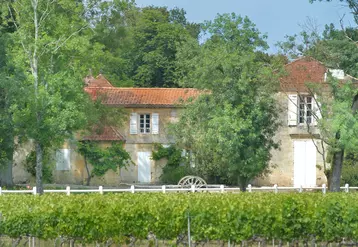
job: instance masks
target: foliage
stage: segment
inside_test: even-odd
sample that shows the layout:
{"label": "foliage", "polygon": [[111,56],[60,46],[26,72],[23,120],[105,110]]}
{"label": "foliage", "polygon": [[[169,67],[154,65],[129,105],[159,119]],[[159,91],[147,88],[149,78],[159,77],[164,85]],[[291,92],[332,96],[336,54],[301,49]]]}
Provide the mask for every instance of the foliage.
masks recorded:
{"label": "foliage", "polygon": [[195,158],[195,165],[199,175],[206,178],[215,177],[220,177],[222,182],[233,184],[239,183],[243,189],[250,180],[268,171],[271,149],[279,147],[273,138],[279,124],[277,104],[274,97],[278,84],[279,70],[282,64],[266,63],[270,60],[261,61],[262,53],[256,51],[267,47],[264,38],[248,18],[243,18],[234,14],[219,15],[214,21],[205,23],[204,29],[212,37],[201,46],[192,41],[184,45],[178,54],[181,82],[184,86],[192,86],[205,90],[202,95],[187,105],[179,121],[173,128],[173,132],[180,147],[192,151]]}
{"label": "foliage", "polygon": [[47,1],[31,0],[7,1],[1,0],[1,12],[3,19],[8,25],[13,24],[15,31],[9,34],[10,44],[6,46],[6,53],[10,59],[8,64],[24,76],[19,80],[19,86],[23,91],[21,99],[13,108],[12,119],[18,135],[25,138],[34,140],[36,155],[36,180],[38,192],[42,192],[42,168],[43,151],[49,148],[62,145],[65,140],[71,138],[74,132],[86,127],[92,112],[88,111],[92,102],[83,90],[82,78],[90,63],[97,60],[97,56],[103,55],[101,45],[90,41],[92,33],[84,17],[85,7],[81,1],[63,0]]}
{"label": "foliage", "polygon": [[358,160],[357,153],[355,152],[353,153],[349,153],[345,155],[344,164],[342,168],[342,174],[341,185],[344,186],[345,184],[349,184],[351,186],[358,186]]}
{"label": "foliage", "polygon": [[108,147],[101,147],[98,143],[91,141],[84,141],[78,143],[78,149],[79,153],[83,155],[88,161],[92,166],[91,174],[87,174],[91,177],[96,176],[102,176],[109,170],[117,171],[118,168],[123,168],[132,163],[131,158],[128,152],[124,148],[122,142],[114,142]]}
{"label": "foliage", "polygon": [[[44,165],[42,168],[43,177],[43,181],[46,183],[52,183],[53,178],[52,176],[53,164],[54,160],[50,158],[52,156],[46,152],[44,155]],[[29,173],[34,177],[36,177],[36,153],[35,151],[31,151],[26,157],[26,158],[24,162],[24,166],[25,170]]]}
{"label": "foliage", "polygon": [[0,233],[14,238],[21,236],[33,236],[43,239],[55,239],[59,237],[71,239],[78,241],[103,243],[110,239],[117,243],[128,243],[130,235],[139,240],[147,238],[149,232],[155,235],[157,239],[174,240],[181,234],[187,234],[187,218],[189,213],[191,220],[191,235],[193,240],[230,240],[237,243],[259,237],[284,241],[309,241],[313,240],[324,242],[358,241],[357,216],[358,209],[356,193],[343,194],[329,194],[323,195],[319,193],[295,194],[252,193],[229,194],[188,193],[160,194],[153,193],[143,194],[123,194],[87,195],[89,194],[65,196],[56,194],[40,196],[16,195],[4,195],[0,197],[0,210],[2,214],[0,229]]}
{"label": "foliage", "polygon": [[164,158],[168,160],[162,170],[162,174],[160,177],[160,181],[164,184],[177,184],[182,177],[189,175],[194,175],[194,172],[190,165],[188,161],[188,157],[186,155],[182,156],[182,151],[174,145],[170,145],[169,147],[165,147],[160,144],[155,145],[156,150],[152,152],[152,159],[157,161]]}
{"label": "foliage", "polygon": [[96,42],[104,46],[105,55],[101,65],[109,79],[121,86],[134,85],[144,87],[178,87],[174,73],[177,69],[175,64],[177,51],[179,44],[189,39],[193,39],[198,40],[198,36],[200,31],[200,25],[188,22],[185,17],[186,13],[183,9],[175,8],[170,10],[166,7],[156,7],[152,6],[148,7],[140,8],[135,7],[134,1],[104,1],[98,6],[99,11],[90,15],[93,23],[95,32],[92,41]]}

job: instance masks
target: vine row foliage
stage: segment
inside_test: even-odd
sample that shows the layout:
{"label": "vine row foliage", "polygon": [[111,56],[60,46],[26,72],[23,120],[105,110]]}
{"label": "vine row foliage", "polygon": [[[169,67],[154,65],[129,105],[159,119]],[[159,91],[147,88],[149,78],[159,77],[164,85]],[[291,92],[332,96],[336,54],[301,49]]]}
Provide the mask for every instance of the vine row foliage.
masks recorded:
{"label": "vine row foliage", "polygon": [[149,233],[154,234],[157,239],[174,240],[179,236],[187,233],[187,216],[191,216],[191,233],[193,240],[230,240],[234,242],[253,239],[258,237],[286,241],[306,241],[311,240],[332,242],[351,241],[357,242],[358,238],[358,194],[273,194],[269,193],[213,194],[203,193],[139,194],[84,194],[67,196],[50,194],[41,196],[19,195],[0,195],[0,210],[2,214],[0,228],[0,234],[15,238],[22,236],[32,236],[47,240],[56,238],[60,236],[84,242],[103,242],[110,240],[119,243],[127,242],[131,239],[146,239]]}

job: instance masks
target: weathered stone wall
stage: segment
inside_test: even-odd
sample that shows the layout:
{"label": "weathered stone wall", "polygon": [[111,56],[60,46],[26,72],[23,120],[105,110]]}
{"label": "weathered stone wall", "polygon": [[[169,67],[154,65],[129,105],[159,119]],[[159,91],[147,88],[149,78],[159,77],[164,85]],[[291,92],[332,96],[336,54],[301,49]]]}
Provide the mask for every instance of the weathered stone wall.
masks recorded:
{"label": "weathered stone wall", "polygon": [[[277,184],[280,186],[293,186],[294,172],[294,149],[293,144],[295,140],[312,140],[312,136],[310,135],[306,125],[288,126],[287,122],[288,118],[288,100],[287,93],[279,93],[276,95],[278,104],[280,108],[280,118],[282,124],[274,138],[280,142],[280,149],[272,151],[272,158],[270,163],[272,172],[267,176],[263,178],[259,178],[254,181],[254,184],[262,186],[265,185],[270,186]],[[328,182],[323,172],[323,157],[317,150],[316,157],[316,164],[317,168],[316,172],[317,176],[316,184],[321,185]],[[319,136],[319,131],[315,126],[311,126],[309,131],[317,137]],[[314,140],[318,147],[322,146],[319,139],[315,138]]]}

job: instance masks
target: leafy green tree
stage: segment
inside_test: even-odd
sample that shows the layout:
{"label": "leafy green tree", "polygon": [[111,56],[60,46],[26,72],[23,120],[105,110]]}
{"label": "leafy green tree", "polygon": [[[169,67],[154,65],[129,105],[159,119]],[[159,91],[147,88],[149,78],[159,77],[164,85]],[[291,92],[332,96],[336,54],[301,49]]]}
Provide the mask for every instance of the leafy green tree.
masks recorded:
{"label": "leafy green tree", "polygon": [[81,2],[66,0],[62,1],[25,0],[1,1],[3,15],[10,16],[9,20],[15,25],[15,32],[10,34],[12,44],[6,48],[11,60],[12,66],[23,73],[24,77],[19,81],[20,87],[24,89],[23,104],[13,112],[13,120],[18,130],[18,135],[33,140],[36,154],[36,185],[38,194],[43,192],[42,181],[43,153],[45,149],[62,145],[65,140],[71,137],[73,132],[83,128],[89,122],[85,111],[92,102],[83,90],[82,79],[84,72],[88,67],[86,61],[91,60],[91,51],[97,47],[89,42],[88,24],[84,17],[84,7]]}
{"label": "leafy green tree", "polygon": [[256,50],[268,48],[264,38],[248,18],[243,18],[234,14],[218,15],[216,19],[205,23],[204,30],[210,35],[210,39],[201,46],[193,42],[184,45],[178,54],[178,62],[183,72],[181,73],[183,85],[196,87],[205,90],[201,96],[187,105],[178,123],[174,126],[173,131],[179,146],[192,151],[195,158],[195,168],[204,178],[221,177],[221,182],[239,184],[244,191],[250,180],[268,171],[271,149],[278,148],[278,143],[272,139],[279,125],[277,104],[274,98],[274,94],[277,87],[279,73],[272,72],[277,68],[259,59],[262,55]]}
{"label": "leafy green tree", "polygon": [[184,42],[192,37],[189,31],[183,26],[184,12],[180,15],[170,16],[174,12],[170,12],[164,7],[146,7],[141,10],[136,26],[133,29],[133,50],[129,57],[133,60],[132,75],[138,86],[149,87],[178,87],[174,73],[176,69],[175,63],[176,61],[176,55],[179,44]]}
{"label": "leafy green tree", "polygon": [[[128,152],[123,148],[123,143],[119,142],[118,143],[114,142],[108,147],[104,148],[97,143],[92,141],[83,141],[78,143],[78,149],[79,153],[83,155],[85,163],[87,174],[87,179],[86,184],[90,185],[91,178],[95,176],[102,176],[109,170],[118,171],[116,170],[127,166],[132,163],[133,163]],[[89,164],[93,165],[90,171]]]}
{"label": "leafy green tree", "polygon": [[165,7],[152,7],[136,8],[133,1],[120,0],[111,2],[103,1],[98,8],[101,12],[92,14],[95,34],[92,40],[103,45],[106,54],[103,61],[104,73],[115,82],[119,80],[118,86],[129,85],[133,85],[145,87],[178,87],[175,76],[176,66],[176,55],[179,44],[192,38],[198,42],[198,38],[200,31],[200,24],[190,23],[186,20],[185,13],[183,9],[176,8],[169,10]]}

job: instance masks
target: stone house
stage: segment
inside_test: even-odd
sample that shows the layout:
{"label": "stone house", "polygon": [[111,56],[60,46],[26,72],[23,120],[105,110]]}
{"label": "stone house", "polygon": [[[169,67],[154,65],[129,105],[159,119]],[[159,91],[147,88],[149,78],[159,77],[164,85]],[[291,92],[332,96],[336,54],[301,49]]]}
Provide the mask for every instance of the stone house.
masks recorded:
{"label": "stone house", "polygon": [[[94,99],[104,94],[102,102],[110,107],[123,107],[128,114],[128,118],[123,126],[119,129],[109,126],[105,127],[101,134],[93,134],[83,139],[97,141],[103,147],[110,145],[114,141],[121,141],[126,149],[130,154],[134,164],[127,168],[115,172],[109,171],[101,178],[93,178],[90,183],[101,185],[118,185],[122,183],[158,183],[165,160],[155,161],[150,158],[155,143],[160,143],[166,146],[173,142],[167,130],[168,124],[176,121],[182,108],[180,102],[196,97],[200,94],[199,90],[186,88],[121,88],[115,87],[100,74],[97,78],[87,77],[85,91]],[[307,88],[306,83],[325,83],[329,71],[334,76],[341,80],[347,78],[341,70],[330,70],[321,63],[311,58],[302,58],[285,65],[287,75],[281,78],[280,91],[276,96],[279,107],[282,124],[275,137],[282,143],[280,149],[272,151],[272,157],[271,164],[274,168],[267,177],[255,179],[254,185],[305,186],[316,186],[327,182],[323,170],[323,158],[320,151],[321,144],[315,116],[319,116],[317,104]],[[75,146],[69,142],[56,152],[56,165],[54,171],[54,182],[64,184],[82,184],[87,179],[87,175],[83,157],[76,152]],[[26,175],[20,165],[14,168],[14,183],[24,181]],[[16,154],[17,159],[21,159],[19,153],[25,150],[19,150]]]}
{"label": "stone house", "polygon": [[[195,97],[199,95],[199,90],[182,88],[120,88],[112,86],[110,82],[101,74],[97,78],[89,77],[85,79],[86,84],[85,91],[94,99],[103,95],[102,103],[110,107],[121,107],[128,114],[128,118],[121,128],[117,128],[108,126],[99,134],[94,133],[89,136],[82,137],[83,139],[97,141],[101,146],[105,147],[109,145],[114,141],[121,141],[127,151],[130,155],[134,164],[115,172],[110,170],[101,178],[92,178],[91,184],[118,185],[121,183],[157,183],[161,174],[162,168],[165,164],[165,160],[157,161],[151,160],[151,155],[155,144],[159,143],[164,145],[168,145],[173,142],[168,132],[168,123],[175,122],[182,107],[182,102]],[[87,178],[87,174],[83,157],[75,152],[75,148],[69,143],[60,150],[58,150],[56,160],[56,167],[54,173],[54,179],[56,183],[61,183],[82,184]]]}
{"label": "stone house", "polygon": [[276,95],[278,103],[281,109],[280,114],[282,121],[282,125],[275,136],[281,143],[280,149],[272,151],[272,157],[271,164],[275,167],[270,175],[263,179],[256,181],[260,185],[270,185],[277,184],[280,186],[303,186],[310,187],[319,186],[328,182],[323,171],[324,163],[323,165],[322,145],[319,130],[317,127],[317,121],[320,117],[319,104],[308,88],[306,83],[321,84],[325,84],[327,79],[328,73],[340,80],[352,79],[352,77],[345,75],[342,70],[334,70],[326,68],[323,64],[316,60],[308,57],[303,57],[286,65],[285,68],[287,73],[280,81],[280,92]]}

